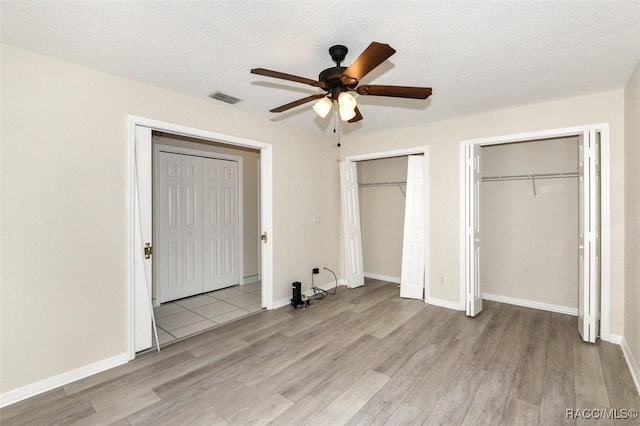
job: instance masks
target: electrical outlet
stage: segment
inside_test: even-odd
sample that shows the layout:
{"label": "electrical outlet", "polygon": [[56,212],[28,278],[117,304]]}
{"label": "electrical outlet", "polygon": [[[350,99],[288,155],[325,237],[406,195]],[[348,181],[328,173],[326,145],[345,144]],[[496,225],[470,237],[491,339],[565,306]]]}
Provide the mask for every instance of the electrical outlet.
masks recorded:
{"label": "electrical outlet", "polygon": [[444,283],[445,282],[445,278],[444,276],[440,276],[440,283]]}
{"label": "electrical outlet", "polygon": [[320,270],[321,269],[316,267],[312,269],[312,273],[315,274],[319,274]]}

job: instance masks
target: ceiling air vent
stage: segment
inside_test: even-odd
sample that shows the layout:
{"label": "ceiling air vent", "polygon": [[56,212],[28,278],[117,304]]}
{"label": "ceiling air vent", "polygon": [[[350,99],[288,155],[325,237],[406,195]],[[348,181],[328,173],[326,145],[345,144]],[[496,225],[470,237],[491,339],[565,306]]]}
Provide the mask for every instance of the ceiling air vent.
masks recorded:
{"label": "ceiling air vent", "polygon": [[213,94],[209,96],[213,99],[214,99],[230,104],[235,104],[241,101],[241,100],[235,97],[234,97],[220,92],[216,92]]}

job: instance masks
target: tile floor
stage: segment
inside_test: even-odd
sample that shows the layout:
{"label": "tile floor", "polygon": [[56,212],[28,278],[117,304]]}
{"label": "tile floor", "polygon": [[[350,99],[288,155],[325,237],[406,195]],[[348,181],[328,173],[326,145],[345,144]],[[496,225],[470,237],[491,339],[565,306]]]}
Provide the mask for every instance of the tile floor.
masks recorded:
{"label": "tile floor", "polygon": [[[257,282],[240,286],[235,286],[166,303],[154,308],[154,312],[158,329],[158,338],[160,345],[182,338],[261,310],[261,283]],[[152,345],[155,345],[155,337]]]}

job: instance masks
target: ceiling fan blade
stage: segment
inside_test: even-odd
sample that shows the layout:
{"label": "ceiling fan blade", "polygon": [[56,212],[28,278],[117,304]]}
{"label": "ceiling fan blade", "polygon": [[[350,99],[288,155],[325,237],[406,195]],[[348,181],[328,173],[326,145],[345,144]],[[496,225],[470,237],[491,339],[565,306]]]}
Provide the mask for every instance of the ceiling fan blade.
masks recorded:
{"label": "ceiling fan blade", "polygon": [[312,95],[292,102],[270,110],[270,112],[276,113],[283,112],[290,109],[295,107],[312,101],[326,96],[326,94],[315,94],[317,95]]}
{"label": "ceiling fan blade", "polygon": [[262,68],[253,68],[250,72],[254,74],[261,75],[269,77],[282,79],[310,85],[316,87],[323,87],[322,83],[318,81],[306,78],[284,73],[270,70]]}
{"label": "ceiling fan blade", "polygon": [[348,120],[348,123],[354,123],[359,121],[363,119],[363,117],[358,107],[356,105],[355,110],[356,115],[352,119]]}
{"label": "ceiling fan blade", "polygon": [[358,87],[356,90],[358,94],[363,95],[383,96],[404,98],[425,99],[429,97],[432,93],[432,89],[423,87],[394,86],[382,85],[364,85]]}
{"label": "ceiling fan blade", "polygon": [[397,51],[387,44],[372,42],[361,54],[343,73],[340,78],[343,83],[347,85],[355,85],[363,77],[391,56]]}

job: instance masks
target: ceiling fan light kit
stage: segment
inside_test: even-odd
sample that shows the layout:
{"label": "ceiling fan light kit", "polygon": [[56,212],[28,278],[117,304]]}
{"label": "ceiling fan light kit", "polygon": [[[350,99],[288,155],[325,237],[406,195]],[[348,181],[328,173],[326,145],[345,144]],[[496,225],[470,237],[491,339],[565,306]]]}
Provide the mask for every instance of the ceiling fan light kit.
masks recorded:
{"label": "ceiling fan light kit", "polygon": [[323,70],[319,75],[318,81],[293,75],[261,68],[252,68],[251,73],[305,84],[323,89],[326,93],[322,94],[311,95],[270,110],[276,114],[318,99],[312,108],[320,117],[325,118],[332,108],[334,102],[338,103],[338,110],[341,120],[353,123],[360,121],[363,117],[357,105],[355,97],[349,92],[354,91],[363,97],[368,95],[417,99],[426,99],[432,94],[432,88],[419,87],[380,85],[369,85],[357,86],[361,79],[395,53],[395,49],[384,43],[372,42],[348,68],[340,65],[348,53],[347,46],[335,45],[329,48],[329,52],[336,66]]}
{"label": "ceiling fan light kit", "polygon": [[332,106],[332,101],[327,97],[323,97],[323,98],[316,102],[313,107],[314,111],[322,118],[325,118],[331,110]]}
{"label": "ceiling fan light kit", "polygon": [[356,115],[355,108],[353,109],[342,108],[340,105],[339,110],[339,114],[342,121],[348,121],[353,119]]}

